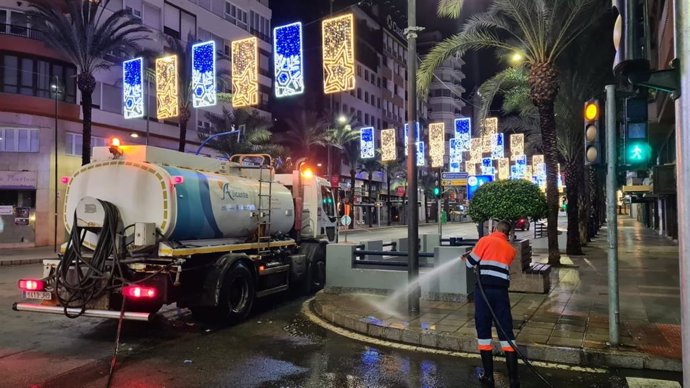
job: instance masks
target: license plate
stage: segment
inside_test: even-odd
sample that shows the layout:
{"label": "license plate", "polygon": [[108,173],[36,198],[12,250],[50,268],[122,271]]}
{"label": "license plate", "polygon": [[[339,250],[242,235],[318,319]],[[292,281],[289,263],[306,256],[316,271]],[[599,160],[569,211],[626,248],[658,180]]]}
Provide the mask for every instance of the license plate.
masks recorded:
{"label": "license plate", "polygon": [[34,299],[47,300],[51,300],[53,295],[49,292],[41,291],[22,291],[22,297],[26,299]]}

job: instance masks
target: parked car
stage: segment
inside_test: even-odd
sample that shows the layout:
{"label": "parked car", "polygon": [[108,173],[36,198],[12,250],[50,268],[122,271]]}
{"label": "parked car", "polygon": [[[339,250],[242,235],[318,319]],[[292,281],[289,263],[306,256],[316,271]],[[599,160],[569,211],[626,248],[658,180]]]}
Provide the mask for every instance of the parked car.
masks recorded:
{"label": "parked car", "polygon": [[528,219],[526,218],[521,218],[516,222],[515,227],[516,230],[519,229],[522,231],[529,230],[530,226],[530,223]]}

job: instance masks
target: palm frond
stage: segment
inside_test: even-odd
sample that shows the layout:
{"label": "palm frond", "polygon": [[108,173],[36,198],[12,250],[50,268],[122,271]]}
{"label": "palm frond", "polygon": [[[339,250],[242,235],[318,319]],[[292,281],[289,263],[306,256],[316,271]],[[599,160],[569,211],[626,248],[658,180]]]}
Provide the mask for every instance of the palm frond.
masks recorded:
{"label": "palm frond", "polygon": [[441,17],[458,18],[460,15],[464,1],[465,0],[440,0],[439,5],[437,11],[438,16]]}

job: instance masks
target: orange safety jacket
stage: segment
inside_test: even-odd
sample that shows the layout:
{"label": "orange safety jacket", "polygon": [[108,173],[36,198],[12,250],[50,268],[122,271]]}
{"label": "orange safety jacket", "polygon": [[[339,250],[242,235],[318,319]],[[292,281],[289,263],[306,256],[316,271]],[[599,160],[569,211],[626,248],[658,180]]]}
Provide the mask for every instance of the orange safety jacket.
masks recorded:
{"label": "orange safety jacket", "polygon": [[489,235],[481,238],[475,246],[467,258],[467,267],[471,268],[478,265],[480,279],[483,286],[503,287],[508,288],[510,280],[510,267],[516,254],[515,250],[504,233],[500,232],[494,232]]}

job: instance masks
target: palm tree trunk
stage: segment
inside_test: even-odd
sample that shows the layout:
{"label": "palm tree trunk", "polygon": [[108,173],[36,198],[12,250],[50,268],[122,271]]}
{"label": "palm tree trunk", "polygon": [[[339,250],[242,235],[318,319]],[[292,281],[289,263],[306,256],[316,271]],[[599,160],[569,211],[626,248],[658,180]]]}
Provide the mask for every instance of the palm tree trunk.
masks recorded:
{"label": "palm tree trunk", "polygon": [[356,178],[356,173],[355,169],[351,169],[350,172],[350,180],[351,178],[350,185],[350,194],[349,198],[350,206],[350,212],[349,216],[350,216],[352,221],[349,226],[348,229],[353,229],[355,221],[354,216],[354,202],[355,194],[354,196],[355,188]]}
{"label": "palm tree trunk", "polygon": [[391,185],[390,168],[386,168],[387,186],[387,225],[390,226],[391,224],[391,203],[390,199],[391,195]]}
{"label": "palm tree trunk", "polygon": [[178,151],[181,152],[185,152],[186,142],[186,135],[188,122],[190,117],[191,117],[191,113],[187,107],[180,107],[179,125],[180,133]]}
{"label": "palm tree trunk", "polygon": [[579,228],[579,211],[580,185],[582,182],[582,177],[581,170],[584,168],[576,156],[574,160],[570,161],[566,167],[565,172],[566,193],[567,201],[567,216],[568,220],[566,253],[573,255],[582,255]]}
{"label": "palm tree trunk", "polygon": [[548,212],[547,221],[548,257],[549,264],[554,265],[560,265],[560,256],[558,244],[558,203],[557,176],[557,162],[556,127],[554,111],[554,103],[551,101],[537,106],[540,118],[540,123],[546,170],[546,192]]}
{"label": "palm tree trunk", "polygon": [[85,73],[80,73],[77,77],[77,85],[81,93],[81,98],[83,119],[82,154],[82,165],[90,164],[91,152],[92,122],[92,94],[95,88],[96,83],[95,79],[91,74]]}
{"label": "palm tree trunk", "polygon": [[581,246],[585,246],[588,240],[588,235],[587,224],[588,220],[589,210],[591,206],[588,200],[588,193],[591,188],[589,187],[585,169],[583,167],[583,174],[582,176],[584,184],[581,189],[579,193],[578,204],[578,227],[580,239]]}
{"label": "palm tree trunk", "polygon": [[[373,171],[370,170],[368,174],[368,178],[369,196],[370,202],[373,200],[372,195],[373,189],[372,191],[373,177]],[[372,222],[373,214],[376,212],[370,207],[367,208],[368,220],[368,225],[370,229],[372,226]]]}

